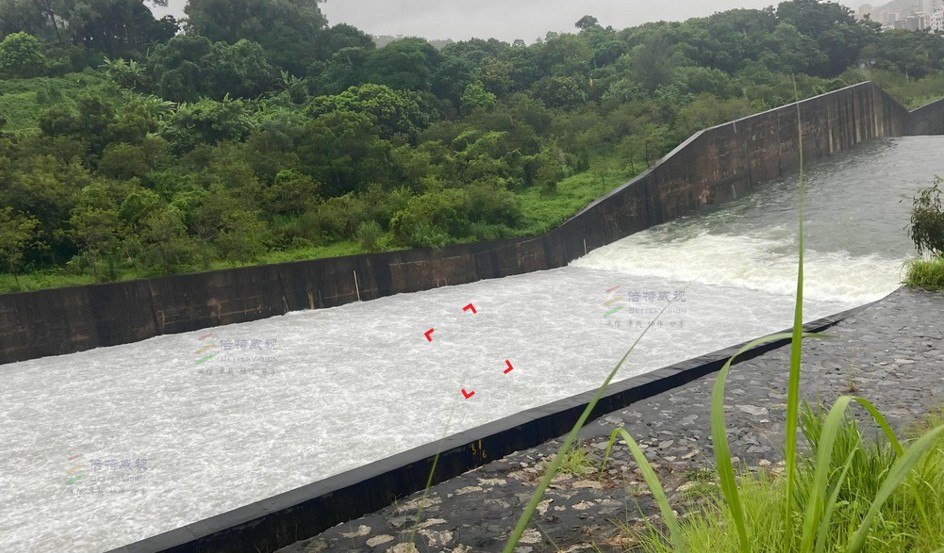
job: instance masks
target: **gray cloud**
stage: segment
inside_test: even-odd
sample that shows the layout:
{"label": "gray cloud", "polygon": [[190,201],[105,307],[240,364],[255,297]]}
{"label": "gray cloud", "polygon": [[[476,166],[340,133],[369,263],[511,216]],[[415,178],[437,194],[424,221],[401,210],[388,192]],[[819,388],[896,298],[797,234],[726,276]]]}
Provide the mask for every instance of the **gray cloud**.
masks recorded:
{"label": "gray cloud", "polygon": [[[666,1],[614,0],[499,0],[329,0],[321,7],[331,23],[349,23],[373,35],[419,36],[429,39],[497,38],[506,41],[522,38],[529,43],[551,31],[562,32],[575,32],[574,23],[581,17],[588,14],[597,17],[602,25],[621,29],[650,21],[667,20],[678,21],[735,8],[762,8],[777,3],[771,0],[670,0]],[[154,9],[161,15],[169,12],[181,18],[186,0],[170,0],[170,7]],[[855,9],[863,0],[843,0],[839,3]]]}

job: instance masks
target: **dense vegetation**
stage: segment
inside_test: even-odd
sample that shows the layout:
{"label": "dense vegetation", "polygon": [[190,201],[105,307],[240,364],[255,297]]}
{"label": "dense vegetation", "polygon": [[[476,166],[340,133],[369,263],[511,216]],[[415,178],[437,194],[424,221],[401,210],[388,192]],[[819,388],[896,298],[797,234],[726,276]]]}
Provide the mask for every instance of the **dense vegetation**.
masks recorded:
{"label": "dense vegetation", "polygon": [[226,265],[277,261],[408,247],[440,247],[450,243],[538,233],[553,227],[608,189],[655,161],[697,129],[792,101],[794,74],[805,97],[871,78],[912,107],[944,91],[944,37],[926,33],[881,31],[872,22],[856,22],[847,8],[816,0],[792,0],[764,10],[734,10],[680,23],[653,23],[621,30],[604,27],[591,15],[578,20],[576,34],[553,34],[532,45],[477,39],[447,44],[440,50],[420,38],[399,39],[378,49],[370,36],[347,24],[328,25],[315,0],[190,0],[182,24],[169,17],[156,21],[142,0],[0,0],[0,262],[11,275],[0,279],[0,289],[9,290],[179,272]]}
{"label": "dense vegetation", "polygon": [[941,198],[942,192],[939,187],[944,181],[941,177],[937,177],[931,186],[919,190],[913,201],[909,233],[919,253],[927,254],[927,258],[919,258],[909,262],[905,281],[909,286],[933,290],[944,290],[944,205]]}

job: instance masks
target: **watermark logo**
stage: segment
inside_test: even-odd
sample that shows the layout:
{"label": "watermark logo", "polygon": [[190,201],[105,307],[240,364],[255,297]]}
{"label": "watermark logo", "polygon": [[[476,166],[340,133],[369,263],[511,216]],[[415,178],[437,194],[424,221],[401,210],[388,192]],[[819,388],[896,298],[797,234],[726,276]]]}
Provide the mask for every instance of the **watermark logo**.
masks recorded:
{"label": "watermark logo", "polygon": [[141,485],[148,483],[148,462],[147,458],[99,459],[91,459],[86,463],[84,459],[84,454],[80,454],[69,456],[65,484],[68,492],[76,495],[85,494],[145,493]]}
{"label": "watermark logo", "polygon": [[277,338],[263,338],[215,339],[213,333],[198,337],[199,345],[195,351],[198,374],[207,376],[216,374],[220,375],[255,374],[270,375],[275,374],[275,369],[272,364],[278,362],[278,358],[274,353],[279,350]]}
{"label": "watermark logo", "polygon": [[[687,302],[686,292],[682,290],[669,291],[637,290],[622,290],[621,286],[617,285],[606,290],[607,298],[603,303],[604,311],[602,318],[605,319],[608,327],[643,328],[649,326],[679,328],[683,326],[683,322],[677,317],[687,313],[687,308],[681,305]],[[648,316],[649,318],[627,318],[625,316],[642,317]],[[616,318],[617,314],[621,314],[624,318]]]}

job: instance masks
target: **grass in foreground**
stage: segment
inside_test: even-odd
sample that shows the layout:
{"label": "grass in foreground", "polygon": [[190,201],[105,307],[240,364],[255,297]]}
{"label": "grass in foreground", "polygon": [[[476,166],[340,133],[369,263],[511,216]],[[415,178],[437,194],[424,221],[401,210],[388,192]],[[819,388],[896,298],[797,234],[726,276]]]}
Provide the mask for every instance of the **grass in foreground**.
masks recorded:
{"label": "grass in foreground", "polygon": [[944,257],[937,256],[930,259],[916,259],[909,262],[904,283],[910,287],[932,290],[944,290]]}
{"label": "grass in foreground", "polygon": [[[877,553],[910,552],[932,552],[944,545],[944,470],[944,437],[938,435],[928,454],[918,462],[905,480],[881,506],[867,541],[868,551]],[[873,500],[898,459],[896,450],[890,442],[880,443],[864,439],[853,419],[846,418],[837,430],[831,459],[838,467],[827,477],[828,489],[837,499],[832,504],[831,521],[827,531],[817,530],[822,536],[817,551],[842,551],[872,506]],[[796,502],[792,523],[788,528],[784,510],[770,507],[785,504],[786,479],[766,473],[741,474],[739,480],[740,494],[751,551],[783,552],[801,550],[790,546],[803,544],[803,515],[815,494],[816,458],[820,455],[821,439],[827,416],[824,411],[816,414],[808,410],[802,415],[801,426],[811,453],[801,459],[796,475]],[[743,551],[737,535],[729,530],[736,524],[722,494],[705,487],[702,501],[681,520],[680,528],[681,538],[690,551],[709,551],[723,553]],[[647,534],[637,537],[647,553],[665,553],[677,551],[658,531],[651,529]],[[926,429],[944,424],[944,411],[928,417]]]}
{"label": "grass in foreground", "polygon": [[590,458],[589,452],[585,447],[579,446],[570,450],[562,461],[558,472],[576,477],[587,475],[596,472],[596,468]]}

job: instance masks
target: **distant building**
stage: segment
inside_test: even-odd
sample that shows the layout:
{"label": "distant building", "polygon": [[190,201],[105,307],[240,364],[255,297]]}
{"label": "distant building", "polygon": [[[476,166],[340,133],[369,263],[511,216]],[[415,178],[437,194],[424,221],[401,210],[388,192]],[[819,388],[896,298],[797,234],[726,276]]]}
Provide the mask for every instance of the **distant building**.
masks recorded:
{"label": "distant building", "polygon": [[857,14],[857,19],[862,20],[867,18],[871,18],[872,10],[872,4],[864,4],[859,7]]}
{"label": "distant building", "polygon": [[902,18],[897,19],[889,26],[895,29],[914,31],[920,31],[929,28],[930,24],[930,15],[922,12],[918,12]]}
{"label": "distant building", "polygon": [[885,28],[918,31],[929,29],[941,30],[941,15],[944,11],[944,0],[914,0],[908,5],[903,7],[901,3],[892,3],[881,7],[876,10],[869,5],[864,5],[859,9],[860,19],[867,9],[871,15],[870,19],[880,24]]}
{"label": "distant building", "polygon": [[944,9],[939,9],[939,10],[931,14],[930,21],[930,30],[937,32],[944,32]]}

